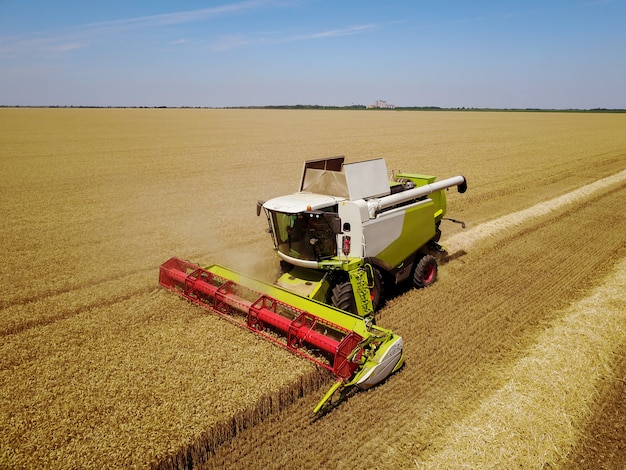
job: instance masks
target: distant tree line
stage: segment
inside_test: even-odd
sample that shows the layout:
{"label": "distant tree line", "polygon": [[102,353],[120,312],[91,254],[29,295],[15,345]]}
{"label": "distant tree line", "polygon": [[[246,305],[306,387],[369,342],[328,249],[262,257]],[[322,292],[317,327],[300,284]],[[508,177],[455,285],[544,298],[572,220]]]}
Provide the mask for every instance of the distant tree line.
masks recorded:
{"label": "distant tree line", "polygon": [[496,112],[565,112],[588,113],[626,113],[626,109],[614,108],[603,108],[581,109],[572,108],[568,109],[536,108],[493,108],[459,107],[417,106],[397,106],[394,108],[373,108],[360,104],[345,106],[307,105],[302,104],[292,105],[241,106],[223,107],[199,106],[100,106],[78,105],[25,106],[1,105],[0,103],[0,108],[64,108],[87,109],[101,108],[104,109],[152,109],[294,109],[317,110],[366,110],[380,112],[409,111],[451,111]]}

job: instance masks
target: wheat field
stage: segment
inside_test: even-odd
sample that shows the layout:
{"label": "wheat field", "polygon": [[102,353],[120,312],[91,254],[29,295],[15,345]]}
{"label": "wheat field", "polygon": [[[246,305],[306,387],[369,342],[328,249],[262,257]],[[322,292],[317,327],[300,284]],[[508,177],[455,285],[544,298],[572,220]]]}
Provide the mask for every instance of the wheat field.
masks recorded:
{"label": "wheat field", "polygon": [[[0,170],[1,178],[0,349],[0,468],[401,468],[619,468],[626,459],[626,217],[626,114],[566,113],[309,111],[298,110],[84,109],[0,109]],[[255,214],[256,201],[297,190],[303,160],[345,154],[347,161],[384,157],[389,168],[448,177],[463,173],[470,184],[466,194],[448,193],[449,215],[467,222],[465,231],[455,224],[444,225],[441,243],[449,249],[439,268],[439,281],[427,289],[402,291],[388,299],[376,321],[404,337],[406,366],[382,385],[351,397],[321,419],[311,420],[310,411],[331,383],[327,373],[157,287],[158,265],[174,255],[202,264],[220,263],[271,282],[278,266],[263,219]]]}

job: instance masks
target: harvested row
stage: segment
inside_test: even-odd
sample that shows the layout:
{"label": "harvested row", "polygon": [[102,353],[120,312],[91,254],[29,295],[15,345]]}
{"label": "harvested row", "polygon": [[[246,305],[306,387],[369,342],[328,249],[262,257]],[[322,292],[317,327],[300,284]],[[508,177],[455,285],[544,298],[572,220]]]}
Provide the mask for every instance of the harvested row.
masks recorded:
{"label": "harvested row", "polygon": [[[270,462],[285,466],[290,449],[308,449],[298,454],[301,468],[315,468],[321,462],[330,467],[350,467],[355,447],[362,456],[377,455],[376,460],[360,462],[358,466],[365,467],[384,461],[386,466],[409,468],[457,438],[449,431],[507,383],[510,367],[527,356],[545,330],[565,314],[562,309],[585,294],[615,268],[618,261],[626,256],[626,223],[614,210],[626,196],[623,183],[619,188],[600,194],[591,202],[536,219],[506,232],[506,237],[495,240],[487,239],[473,246],[466,255],[442,267],[440,281],[425,291],[412,291],[389,302],[381,314],[380,323],[403,335],[407,360],[405,368],[381,386],[353,397],[319,422],[308,424],[306,416],[307,403],[292,407],[238,437],[221,448],[207,468],[217,468],[225,464],[240,468],[261,468]],[[484,461],[498,462],[501,449],[494,447]],[[593,411],[602,402],[601,396],[586,404]],[[598,243],[597,226],[602,226],[602,243]],[[574,417],[563,415],[562,426]],[[532,435],[532,428],[518,430]],[[516,461],[522,465],[533,465],[528,461]],[[558,450],[568,453],[567,445]],[[546,416],[554,411],[546,407]],[[586,423],[579,421],[579,430]]]}
{"label": "harvested row", "polygon": [[[621,377],[614,375],[613,366],[621,359],[617,352],[626,346],[626,258],[623,258],[606,280],[587,297],[569,306],[553,324],[541,334],[526,356],[517,361],[508,371],[502,371],[499,375],[511,377],[501,388],[481,403],[479,409],[463,420],[451,426],[441,440],[446,446],[420,464],[421,468],[459,467],[484,468],[489,467],[510,468],[518,466],[537,468],[547,465],[553,467],[565,461],[570,451],[580,439],[585,440],[586,423],[592,421],[596,410],[604,405],[603,382],[621,382]],[[607,462],[594,462],[601,467]]]}
{"label": "harvested row", "polygon": [[49,324],[81,313],[87,310],[105,307],[154,290],[154,286],[149,285],[154,282],[154,268],[126,275],[115,279],[98,282],[80,289],[40,298],[31,302],[15,304],[0,311],[0,336],[18,333],[30,328]]}
{"label": "harvested row", "polygon": [[626,345],[623,345],[614,352],[615,359],[611,365],[609,374],[598,385],[597,393],[600,398],[593,408],[595,414],[590,417],[587,427],[579,437],[562,467],[594,470],[598,468],[619,468],[626,460]]}
{"label": "harvested row", "polygon": [[446,247],[451,254],[468,249],[477,241],[494,236],[512,227],[526,222],[532,218],[537,218],[549,214],[553,211],[583,203],[595,197],[597,192],[607,189],[626,180],[626,169],[618,173],[596,181],[549,201],[544,201],[526,209],[506,215],[465,231],[454,236],[448,237],[446,241]]}

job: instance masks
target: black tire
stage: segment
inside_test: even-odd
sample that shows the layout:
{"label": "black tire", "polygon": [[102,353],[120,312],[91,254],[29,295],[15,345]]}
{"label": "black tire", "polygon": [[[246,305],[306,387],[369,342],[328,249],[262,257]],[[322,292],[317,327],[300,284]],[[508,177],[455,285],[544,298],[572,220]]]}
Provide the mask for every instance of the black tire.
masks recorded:
{"label": "black tire", "polygon": [[416,266],[413,277],[413,283],[415,287],[420,288],[428,287],[436,281],[438,269],[436,259],[431,255],[427,254],[422,257]]}
{"label": "black tire", "polygon": [[294,267],[295,266],[281,259],[279,262],[279,276],[286,273],[290,272]]}
{"label": "black tire", "polygon": [[[350,282],[348,281],[336,285],[332,290],[331,301],[332,305],[340,309],[354,313],[358,313],[354,296],[353,288]],[[381,305],[382,300],[383,284],[382,277],[380,273],[377,269],[373,269],[373,287],[370,291],[370,294],[374,313]]]}
{"label": "black tire", "polygon": [[344,310],[349,312],[356,313],[356,308],[353,290],[351,283],[349,281],[347,282],[339,283],[333,288],[331,298],[331,302],[334,307]]}

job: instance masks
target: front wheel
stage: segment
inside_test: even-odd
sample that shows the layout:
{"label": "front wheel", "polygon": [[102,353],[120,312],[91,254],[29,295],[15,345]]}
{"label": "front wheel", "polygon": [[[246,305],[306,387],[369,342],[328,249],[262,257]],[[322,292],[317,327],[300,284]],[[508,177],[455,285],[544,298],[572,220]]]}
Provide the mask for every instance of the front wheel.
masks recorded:
{"label": "front wheel", "polygon": [[354,295],[352,286],[350,282],[346,282],[340,283],[335,286],[332,291],[331,302],[333,306],[342,310],[354,313],[356,313],[356,308]]}
{"label": "front wheel", "polygon": [[[358,313],[352,284],[348,281],[335,285],[332,291],[331,302],[334,307],[353,313]],[[372,271],[373,278],[370,290],[370,298],[372,303],[373,313],[382,305],[383,283],[382,276],[378,270],[374,268]]]}
{"label": "front wheel", "polygon": [[437,275],[437,263],[435,258],[431,255],[426,255],[421,258],[416,267],[414,272],[413,281],[415,287],[420,288],[428,287],[435,282]]}

